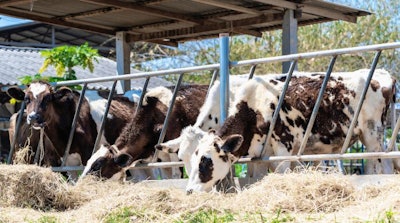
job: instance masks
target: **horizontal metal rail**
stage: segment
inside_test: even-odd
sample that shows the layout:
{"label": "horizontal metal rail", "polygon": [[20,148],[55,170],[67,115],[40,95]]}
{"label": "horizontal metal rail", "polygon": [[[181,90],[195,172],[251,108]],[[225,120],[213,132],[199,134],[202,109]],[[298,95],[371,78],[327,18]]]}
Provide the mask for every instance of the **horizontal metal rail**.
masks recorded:
{"label": "horizontal metal rail", "polygon": [[[275,156],[265,157],[261,159],[247,158],[243,158],[239,159],[236,163],[241,163],[243,164],[248,163],[271,162],[292,161],[290,162],[299,161],[313,161],[336,160],[347,160],[370,159],[375,159],[379,158],[384,159],[391,159],[400,158],[400,151],[393,151],[391,152],[376,152],[358,153],[336,154],[321,154],[309,155],[281,156]],[[181,162],[165,162],[147,163],[143,163],[137,164],[132,168],[136,169],[159,168],[184,167],[184,163],[180,161]],[[85,169],[83,166],[65,166],[63,167],[52,167],[51,169],[56,172],[67,171],[77,171]]]}
{"label": "horizontal metal rail", "polygon": [[[400,48],[400,42],[396,42],[394,43],[379,44],[373,45],[356,47],[312,52],[295,54],[280,56],[248,60],[245,60],[237,62],[231,62],[230,65],[232,67],[244,66],[249,65],[255,65],[264,63],[281,62],[304,59],[338,55],[347,54],[353,54],[371,51],[385,50],[388,49]],[[141,78],[160,76],[175,74],[197,72],[195,71],[211,70],[218,69],[220,64],[212,64],[208,65],[196,66],[192,67],[175,69],[147,72],[141,72],[129,74],[111,76],[107,77],[92,78],[76,80],[64,81],[57,82],[55,86],[68,86],[86,83],[94,83],[111,81],[120,80],[127,80]]]}

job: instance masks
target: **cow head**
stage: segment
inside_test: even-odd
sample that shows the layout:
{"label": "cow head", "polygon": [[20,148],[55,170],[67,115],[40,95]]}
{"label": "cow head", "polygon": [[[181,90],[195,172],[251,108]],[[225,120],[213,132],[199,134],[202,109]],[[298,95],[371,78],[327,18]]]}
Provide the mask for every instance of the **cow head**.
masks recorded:
{"label": "cow head", "polygon": [[72,99],[73,94],[71,90],[66,87],[62,87],[56,91],[53,90],[51,86],[47,83],[43,82],[35,82],[30,84],[28,88],[24,91],[21,89],[16,87],[12,87],[7,90],[7,93],[12,97],[18,100],[24,100],[26,104],[27,122],[28,124],[33,126],[33,128],[38,129],[43,128],[46,124],[46,122],[50,122],[56,106],[54,102],[66,97],[65,99]]}
{"label": "cow head", "polygon": [[118,150],[115,145],[102,145],[92,157],[88,161],[86,166],[81,176],[81,178],[89,174],[108,179],[116,180],[125,179],[125,171],[133,162],[133,158],[129,154],[122,152]]}
{"label": "cow head", "polygon": [[186,189],[188,194],[194,191],[204,191],[208,192],[221,180],[228,174],[233,162],[237,161],[238,157],[232,153],[239,149],[243,141],[243,136],[236,134],[234,134],[222,139],[213,132],[209,132],[202,137],[196,150],[193,154],[190,161],[191,163],[192,169],[189,176],[189,180]]}
{"label": "cow head", "polygon": [[157,145],[155,148],[168,153],[178,153],[178,158],[182,160],[185,165],[186,171],[189,175],[191,171],[191,165],[190,160],[192,155],[197,147],[199,143],[202,138],[206,133],[198,127],[192,126],[188,126],[183,129],[181,133],[180,137]]}

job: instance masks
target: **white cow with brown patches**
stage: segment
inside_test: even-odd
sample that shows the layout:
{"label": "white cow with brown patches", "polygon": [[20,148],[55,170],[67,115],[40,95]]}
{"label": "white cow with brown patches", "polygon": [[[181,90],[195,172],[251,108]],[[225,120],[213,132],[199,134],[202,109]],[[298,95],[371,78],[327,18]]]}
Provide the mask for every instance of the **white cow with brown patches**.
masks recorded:
{"label": "white cow with brown patches", "polygon": [[[286,78],[285,74],[277,76],[271,76],[264,80],[258,78],[249,81],[242,86],[235,96],[235,101],[230,110],[230,114],[222,127],[215,133],[211,132],[204,134],[190,160],[192,168],[187,187],[187,192],[198,191],[210,191],[216,183],[227,175],[232,164],[244,156],[254,157],[261,152],[263,140],[268,132],[271,120]],[[344,141],[351,121],[369,72],[369,70],[359,70],[354,72],[344,73],[332,73],[329,81],[317,116],[305,149],[304,154],[339,153]],[[265,153],[277,155],[288,155],[297,154],[301,143],[325,74],[294,74],[287,91],[286,96],[270,141],[267,146]],[[359,139],[366,147],[368,152],[383,151],[383,133],[387,109],[394,95],[394,85],[395,81],[385,70],[376,70],[367,93],[357,124],[353,131],[350,146]],[[393,173],[392,162],[384,162],[389,165],[383,165],[383,161],[391,161],[387,160],[370,159],[366,165],[366,173]],[[281,166],[282,170],[289,168],[289,162]]]}

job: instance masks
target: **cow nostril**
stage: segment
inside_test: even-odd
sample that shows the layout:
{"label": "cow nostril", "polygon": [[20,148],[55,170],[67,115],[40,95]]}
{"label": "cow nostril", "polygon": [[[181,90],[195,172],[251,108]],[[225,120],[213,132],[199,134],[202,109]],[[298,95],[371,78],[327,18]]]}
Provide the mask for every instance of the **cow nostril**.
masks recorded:
{"label": "cow nostril", "polygon": [[160,150],[162,150],[163,146],[162,148],[162,145],[158,144],[156,146],[155,144],[155,149]]}
{"label": "cow nostril", "polygon": [[193,189],[190,189],[186,191],[186,194],[189,195],[193,193]]}

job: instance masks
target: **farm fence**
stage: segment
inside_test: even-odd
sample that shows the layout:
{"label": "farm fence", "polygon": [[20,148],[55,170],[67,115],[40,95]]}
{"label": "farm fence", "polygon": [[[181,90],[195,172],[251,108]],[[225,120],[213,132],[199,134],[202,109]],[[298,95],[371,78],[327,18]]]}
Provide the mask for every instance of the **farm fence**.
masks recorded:
{"label": "farm fence", "polygon": [[[266,140],[266,143],[271,137],[271,131],[274,127],[283,102],[284,96],[292,75],[299,60],[324,57],[332,57],[322,85],[309,122],[298,154],[290,156],[278,156],[262,157],[257,159],[241,158],[237,163],[249,163],[279,161],[312,161],[335,160],[352,160],[376,158],[386,158],[384,159],[400,158],[400,153],[395,145],[398,132],[400,128],[400,119],[397,119],[395,126],[392,120],[392,136],[385,152],[353,153],[345,153],[348,148],[352,130],[355,127],[357,118],[361,110],[362,104],[372,77],[376,68],[380,55],[383,50],[397,50],[400,46],[400,42],[390,43],[339,49],[311,52],[272,57],[239,61],[235,62],[229,62],[229,67],[251,66],[249,73],[249,78],[253,77],[257,65],[262,64],[280,62],[290,62],[291,64],[279,101],[273,116]],[[342,55],[362,53],[364,52],[375,52],[375,56],[371,66],[368,78],[366,82],[358,105],[354,113],[354,117],[351,122],[345,142],[342,147],[340,154],[327,154],[303,155],[304,150],[318,111],[327,82],[332,71],[337,57]],[[76,125],[76,121],[85,92],[89,84],[101,82],[113,82],[108,99],[105,112],[103,118],[107,116],[116,85],[118,81],[145,78],[146,80],[139,100],[138,109],[141,106],[150,78],[158,76],[175,75],[179,75],[167,113],[164,122],[164,127],[161,132],[158,142],[163,142],[168,126],[168,121],[173,107],[177,92],[181,84],[183,76],[189,74],[194,74],[201,71],[209,71],[213,73],[210,85],[211,86],[217,77],[220,68],[220,64],[209,64],[211,65],[196,66],[192,67],[148,72],[142,72],[131,74],[67,81],[53,83],[54,87],[63,86],[70,86],[83,84],[78,106],[73,120],[72,127],[69,137],[67,148],[65,149],[64,160],[69,151],[73,138],[73,132]],[[151,163],[139,164],[132,168],[161,168],[182,167],[184,162],[164,162],[160,163],[155,162]],[[52,171],[73,171],[82,170],[83,166],[65,166],[65,162],[59,167],[52,167]],[[11,148],[7,163],[11,163],[11,158],[14,151],[14,144],[18,133],[22,115],[19,115],[17,122],[14,139],[11,143]],[[100,141],[100,138],[104,129],[105,120],[104,118],[93,149],[94,153]],[[22,112],[25,106],[23,101],[20,112]]]}

